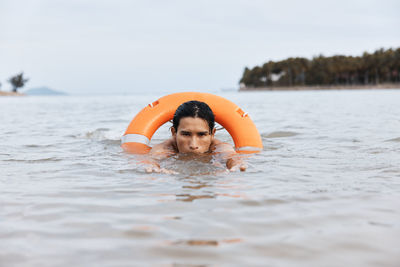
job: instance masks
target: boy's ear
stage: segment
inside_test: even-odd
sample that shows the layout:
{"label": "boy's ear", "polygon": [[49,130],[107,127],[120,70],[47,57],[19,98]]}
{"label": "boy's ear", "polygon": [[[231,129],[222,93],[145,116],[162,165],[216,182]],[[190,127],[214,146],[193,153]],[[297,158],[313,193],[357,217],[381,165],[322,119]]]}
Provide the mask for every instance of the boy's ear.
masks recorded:
{"label": "boy's ear", "polygon": [[216,128],[215,127],[212,131],[212,136],[213,138],[216,132]]}
{"label": "boy's ear", "polygon": [[175,128],[173,127],[171,127],[171,132],[172,136],[175,136],[176,134]]}

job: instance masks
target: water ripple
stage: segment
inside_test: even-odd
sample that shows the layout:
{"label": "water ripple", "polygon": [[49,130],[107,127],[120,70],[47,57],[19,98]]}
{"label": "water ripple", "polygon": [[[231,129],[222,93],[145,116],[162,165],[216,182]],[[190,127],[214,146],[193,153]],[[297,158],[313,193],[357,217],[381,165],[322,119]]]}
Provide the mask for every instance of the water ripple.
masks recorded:
{"label": "water ripple", "polygon": [[300,134],[296,132],[286,131],[277,131],[267,134],[262,134],[262,137],[265,138],[275,138],[290,137],[295,136]]}
{"label": "water ripple", "polygon": [[48,157],[50,158],[34,159],[7,159],[3,161],[11,162],[28,163],[38,163],[55,162],[62,161],[62,159],[55,157]]}
{"label": "water ripple", "polygon": [[396,137],[398,138],[395,138],[391,139],[385,141],[387,142],[400,142],[400,137]]}

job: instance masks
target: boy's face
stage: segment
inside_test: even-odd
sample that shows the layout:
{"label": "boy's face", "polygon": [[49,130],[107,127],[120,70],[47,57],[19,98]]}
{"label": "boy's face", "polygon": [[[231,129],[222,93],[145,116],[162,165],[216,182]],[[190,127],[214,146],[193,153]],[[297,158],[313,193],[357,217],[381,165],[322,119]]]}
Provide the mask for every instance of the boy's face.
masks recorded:
{"label": "boy's face", "polygon": [[179,125],[177,130],[172,127],[171,129],[173,137],[176,141],[178,152],[183,153],[204,153],[210,151],[210,146],[214,138],[215,129],[210,133],[209,127],[207,121],[203,119],[199,118],[188,117],[184,117],[180,119]]}

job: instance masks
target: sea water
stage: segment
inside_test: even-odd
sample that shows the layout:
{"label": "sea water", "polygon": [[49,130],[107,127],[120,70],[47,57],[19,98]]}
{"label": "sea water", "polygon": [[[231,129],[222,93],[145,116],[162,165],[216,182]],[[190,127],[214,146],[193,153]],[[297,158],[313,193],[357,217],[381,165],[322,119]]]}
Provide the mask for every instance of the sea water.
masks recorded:
{"label": "sea water", "polygon": [[[120,138],[134,115],[146,105],[162,96],[158,94],[111,96],[0,97],[0,266],[288,266],[400,266],[400,90],[344,90],[340,91],[249,92],[216,93],[234,102],[250,114],[261,135],[264,147],[263,152],[247,157],[248,169],[244,172],[230,172],[209,162],[172,157],[162,162],[163,166],[174,170],[177,174],[147,173],[138,156],[127,154],[120,147]],[[152,141],[153,145],[170,137],[168,122],[158,130]],[[228,133],[222,130],[217,132],[217,137],[228,142],[232,141]]]}

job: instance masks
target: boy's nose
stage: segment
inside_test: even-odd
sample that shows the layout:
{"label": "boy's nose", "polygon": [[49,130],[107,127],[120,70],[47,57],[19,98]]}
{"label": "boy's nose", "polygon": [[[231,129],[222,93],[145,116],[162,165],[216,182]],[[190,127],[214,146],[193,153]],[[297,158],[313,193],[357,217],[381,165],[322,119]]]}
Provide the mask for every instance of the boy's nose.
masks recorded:
{"label": "boy's nose", "polygon": [[198,143],[196,139],[197,138],[192,138],[190,143],[189,146],[191,150],[196,150],[200,147],[198,147]]}

